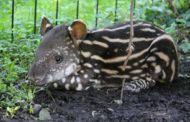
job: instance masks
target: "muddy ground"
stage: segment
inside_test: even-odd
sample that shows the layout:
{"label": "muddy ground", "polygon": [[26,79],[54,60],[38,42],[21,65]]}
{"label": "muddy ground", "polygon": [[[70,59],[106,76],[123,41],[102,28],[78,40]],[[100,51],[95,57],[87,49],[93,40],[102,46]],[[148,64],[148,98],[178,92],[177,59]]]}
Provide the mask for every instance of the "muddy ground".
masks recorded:
{"label": "muddy ground", "polygon": [[[52,91],[52,97],[48,97],[49,95],[45,92],[41,92],[37,94],[35,100],[36,104],[42,105],[42,108],[48,108],[50,113],[52,122],[74,122],[108,122],[112,121],[117,122],[128,122],[126,121],[135,122],[142,121],[165,122],[190,122],[190,80],[178,80],[173,83],[169,84],[158,84],[154,87],[136,94],[132,93],[124,92],[124,103],[121,105],[116,104],[113,100],[119,99],[120,93],[120,89],[111,90],[105,89],[101,90],[91,89],[88,91],[79,92],[71,91],[60,91],[56,90]],[[37,121],[39,114],[31,115],[21,111],[12,119],[6,118],[1,118],[0,121],[13,122],[17,122],[26,121],[28,122],[33,121]]]}

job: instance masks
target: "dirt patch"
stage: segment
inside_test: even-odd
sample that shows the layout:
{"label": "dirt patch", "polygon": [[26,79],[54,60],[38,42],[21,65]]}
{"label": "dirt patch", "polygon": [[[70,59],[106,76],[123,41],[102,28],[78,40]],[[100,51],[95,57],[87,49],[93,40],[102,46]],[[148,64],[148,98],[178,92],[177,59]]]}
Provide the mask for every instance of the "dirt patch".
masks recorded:
{"label": "dirt patch", "polygon": [[[182,121],[180,122],[186,121],[190,121],[190,82],[186,80],[178,80],[171,84],[159,84],[151,89],[143,91],[137,94],[132,93],[124,92],[124,103],[121,105],[116,104],[113,100],[119,99],[120,93],[120,89],[114,90],[103,89],[101,90],[91,89],[88,91],[77,92],[73,91],[60,91],[56,90],[52,91],[53,100],[46,92],[41,92],[36,95],[35,102],[38,104],[42,105],[43,108],[48,108],[52,119],[49,121],[58,122],[72,121],[81,122],[88,122],[111,121],[118,122],[135,121],[133,122],[142,121],[162,121],[169,122]],[[5,118],[1,118],[1,121],[34,121],[38,118],[38,114],[34,115],[30,115],[22,111],[21,110],[13,119]]]}

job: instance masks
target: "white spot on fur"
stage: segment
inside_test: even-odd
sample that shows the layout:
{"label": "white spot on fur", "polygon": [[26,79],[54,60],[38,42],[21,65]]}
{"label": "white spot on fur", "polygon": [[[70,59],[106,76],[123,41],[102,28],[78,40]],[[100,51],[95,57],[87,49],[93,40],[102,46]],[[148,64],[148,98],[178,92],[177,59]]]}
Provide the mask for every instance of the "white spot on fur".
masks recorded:
{"label": "white spot on fur", "polygon": [[77,83],[80,83],[81,81],[79,77],[76,78]]}
{"label": "white spot on fur", "polygon": [[57,83],[53,83],[54,88],[57,88],[58,86],[58,84]]}
{"label": "white spot on fur", "polygon": [[173,81],[174,80],[175,70],[175,60],[173,60],[171,64],[172,75],[171,76],[170,81]]}
{"label": "white spot on fur", "polygon": [[100,73],[100,70],[96,69],[92,70],[96,73]]}
{"label": "white spot on fur", "polygon": [[118,48],[114,49],[114,52],[117,53],[118,52]]}
{"label": "white spot on fur", "polygon": [[90,68],[94,67],[89,63],[84,63],[83,66]]}
{"label": "white spot on fur", "polygon": [[136,80],[140,78],[136,76],[135,76],[131,78],[133,79],[131,80]]}
{"label": "white spot on fur", "polygon": [[87,86],[86,85],[85,90],[87,90],[91,87],[89,86]]}
{"label": "white spot on fur", "polygon": [[144,28],[140,30],[143,30],[141,31],[148,32],[156,32],[156,30],[149,28]]}
{"label": "white spot on fur", "polygon": [[92,43],[95,45],[97,45],[104,48],[108,48],[110,46],[106,43],[105,43],[98,41],[93,41]]}
{"label": "white spot on fur", "polygon": [[140,67],[142,68],[148,68],[148,66],[149,65],[145,64]]}
{"label": "white spot on fur", "polygon": [[164,70],[162,70],[162,80],[165,80],[166,78],[166,74]]}
{"label": "white spot on fur", "polygon": [[149,77],[146,77],[147,82],[148,81],[149,81],[153,80]]}
{"label": "white spot on fur", "polygon": [[84,78],[87,79],[88,78],[88,74],[84,74]]}
{"label": "white spot on fur", "polygon": [[154,48],[149,51],[152,52],[153,52],[157,50],[159,48]]}
{"label": "white spot on fur", "polygon": [[70,45],[73,43],[70,41],[69,41],[65,44]]}
{"label": "white spot on fur", "polygon": [[139,62],[141,63],[145,61],[145,59],[141,59]]}
{"label": "white spot on fur", "polygon": [[153,26],[151,24],[145,23],[140,24],[143,26]]}
{"label": "white spot on fur", "polygon": [[75,80],[75,79],[74,75],[71,79],[70,83],[73,84],[74,84]]}
{"label": "white spot on fur", "polygon": [[52,75],[48,75],[47,77],[47,81],[48,83],[53,82],[53,78]]}
{"label": "white spot on fur", "polygon": [[51,72],[55,72],[57,70],[55,69],[50,69]]}
{"label": "white spot on fur", "polygon": [[92,45],[92,42],[89,40],[85,40],[83,41],[82,42],[82,43],[90,45]]}
{"label": "white spot on fur", "polygon": [[84,73],[84,70],[80,70],[80,73]]}
{"label": "white spot on fur", "polygon": [[140,74],[140,77],[145,77],[147,75],[145,74]]}
{"label": "white spot on fur", "polygon": [[96,84],[100,84],[101,83],[100,80],[94,79],[89,79],[89,81],[95,83]]}
{"label": "white spot on fur", "polygon": [[71,64],[67,67],[66,68],[64,73],[66,77],[67,76],[73,73],[77,68],[76,64],[73,63]]}
{"label": "white spot on fur", "polygon": [[81,54],[86,58],[90,57],[92,55],[90,54],[92,53],[88,52],[81,51]]}
{"label": "white spot on fur", "polygon": [[75,45],[72,44],[71,47],[74,48],[75,48]]}
{"label": "white spot on fur", "polygon": [[65,83],[66,82],[66,78],[62,78],[62,83]]}
{"label": "white spot on fur", "polygon": [[81,91],[83,89],[82,84],[79,83],[76,88],[77,91]]}
{"label": "white spot on fur", "polygon": [[138,63],[137,62],[132,65],[134,66],[138,66]]}
{"label": "white spot on fur", "polygon": [[155,56],[151,56],[147,58],[148,63],[149,62],[156,61],[156,57]]}
{"label": "white spot on fur", "polygon": [[[124,68],[127,69],[131,69],[133,67],[128,65]],[[123,70],[123,64],[122,66],[118,66],[119,69]]]}
{"label": "white spot on fur", "polygon": [[128,75],[112,75],[107,77],[108,78],[123,78],[121,79],[126,78],[130,78],[130,76]]}
{"label": "white spot on fur", "polygon": [[169,64],[169,58],[165,53],[161,52],[155,52],[155,55],[159,56],[158,57],[166,62],[166,66],[170,65]]}
{"label": "white spot on fur", "polygon": [[161,72],[161,68],[160,65],[157,65],[155,68],[155,73],[160,73]]}
{"label": "white spot on fur", "polygon": [[133,70],[129,73],[133,74],[137,74],[142,73],[142,70],[140,69],[135,69],[137,70]]}
{"label": "white spot on fur", "polygon": [[117,74],[119,72],[117,70],[105,69],[101,69],[101,71],[107,74],[114,75],[112,74]]}
{"label": "white spot on fur", "polygon": [[66,83],[68,84],[65,84],[65,89],[68,90],[70,89],[70,84]]}
{"label": "white spot on fur", "polygon": [[[59,68],[58,68],[56,73],[54,73],[53,78],[52,82],[53,81],[55,81],[60,80],[66,76],[69,74],[67,73],[71,73],[67,71],[69,70],[65,71],[65,69]],[[74,72],[74,71],[73,70],[73,72]]]}

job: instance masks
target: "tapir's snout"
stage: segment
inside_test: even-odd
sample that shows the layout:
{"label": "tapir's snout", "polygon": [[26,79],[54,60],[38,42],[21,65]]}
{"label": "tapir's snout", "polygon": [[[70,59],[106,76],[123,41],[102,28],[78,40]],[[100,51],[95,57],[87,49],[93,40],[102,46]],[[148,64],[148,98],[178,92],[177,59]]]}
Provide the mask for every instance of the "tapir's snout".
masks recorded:
{"label": "tapir's snout", "polygon": [[35,85],[39,85],[40,86],[45,84],[45,82],[43,82],[45,77],[45,75],[44,71],[41,70],[39,66],[37,66],[34,64],[33,64],[30,69],[27,76],[27,79]]}

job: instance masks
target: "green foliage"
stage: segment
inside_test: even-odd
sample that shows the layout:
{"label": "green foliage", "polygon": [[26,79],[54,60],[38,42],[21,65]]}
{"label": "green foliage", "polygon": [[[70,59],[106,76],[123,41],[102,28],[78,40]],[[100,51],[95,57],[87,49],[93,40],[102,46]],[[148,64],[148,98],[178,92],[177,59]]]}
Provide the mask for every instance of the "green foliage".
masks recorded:
{"label": "green foliage", "polygon": [[[29,67],[34,57],[34,52],[36,48],[40,42],[40,38],[38,34],[32,34],[34,30],[34,0],[15,0],[14,30],[11,29],[11,10],[12,0],[0,0],[0,8],[1,12],[0,17],[0,31],[1,29],[0,38],[0,90],[0,113],[1,109],[5,111],[6,115],[14,116],[18,110],[24,110],[28,111],[32,114],[32,107],[35,89],[29,86],[25,82],[25,77],[27,73]],[[180,45],[178,46],[179,50],[186,54],[190,53],[190,45],[189,41],[190,37],[190,0],[175,0],[173,1],[179,13],[179,17],[176,18],[167,3],[163,0],[146,0],[136,1],[134,13],[134,19],[138,20],[142,20],[151,22],[162,27],[175,38],[176,42]],[[114,24],[115,16],[115,0],[99,0],[99,12],[96,16],[96,0],[80,0],[79,9],[79,18],[85,21],[89,29],[95,28],[95,21],[98,16],[98,28],[103,27]],[[59,0],[59,10],[58,19],[56,20],[55,16],[56,4],[56,0],[38,0],[37,13],[37,33],[39,33],[40,24],[41,18],[44,15],[48,17],[53,23],[58,22],[58,24],[70,24],[76,17],[76,0]],[[130,19],[130,0],[118,0],[117,19],[117,23],[123,22]],[[12,43],[11,38],[11,34],[12,30],[14,33],[15,40]]]}
{"label": "green foliage", "polygon": [[187,39],[182,41],[184,41],[184,43],[180,44],[179,47],[180,50],[185,53],[189,53],[190,51],[190,44]]}
{"label": "green foliage", "polygon": [[5,109],[6,109],[6,115],[8,115],[12,116],[20,109],[26,110],[30,112],[32,112],[31,106],[33,102],[34,93],[34,89],[30,87],[26,84],[24,79],[28,70],[29,65],[32,62],[34,55],[33,53],[36,47],[39,43],[39,39],[35,39],[30,38],[26,39],[16,40],[12,44],[10,40],[0,40],[0,71],[1,69],[0,76],[0,95],[1,93],[0,100],[0,108]]}
{"label": "green foliage", "polygon": [[[144,7],[144,14],[142,17],[146,20],[155,23],[156,25],[160,25],[163,28],[170,34],[175,38],[176,43],[180,44],[179,45],[179,50],[183,53],[188,54],[186,53],[190,53],[189,39],[190,39],[190,16],[190,1],[188,0],[174,0],[173,2],[178,12],[179,16],[177,18],[174,14],[174,13],[170,7],[165,0],[157,0],[157,2],[155,1],[151,2],[152,4],[151,8],[150,6],[148,6]],[[144,5],[149,3],[142,4],[144,3],[139,2],[142,8]],[[163,4],[164,3],[166,4]]]}

